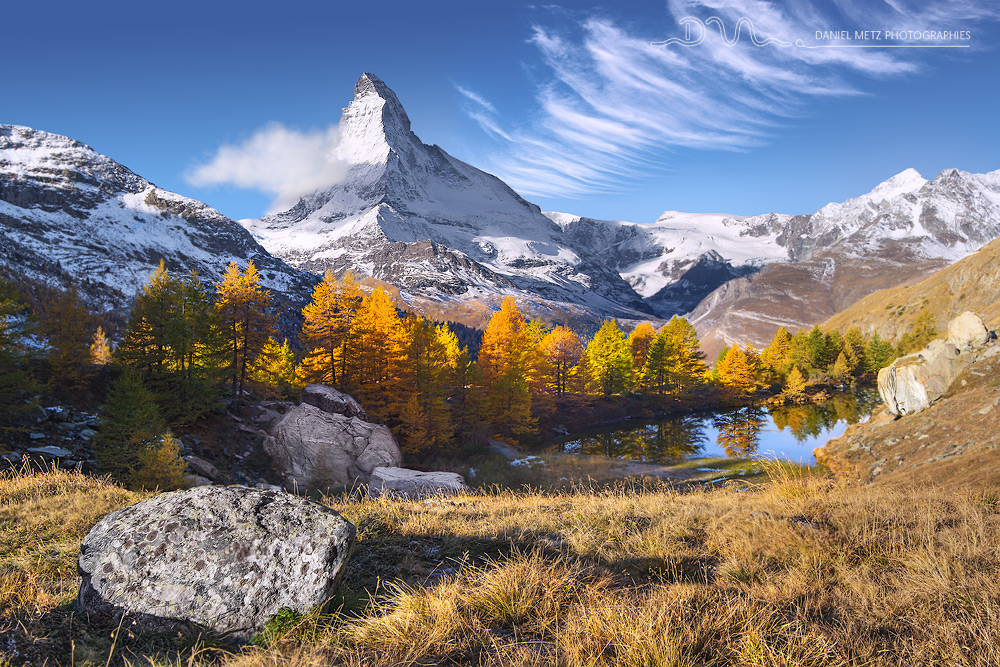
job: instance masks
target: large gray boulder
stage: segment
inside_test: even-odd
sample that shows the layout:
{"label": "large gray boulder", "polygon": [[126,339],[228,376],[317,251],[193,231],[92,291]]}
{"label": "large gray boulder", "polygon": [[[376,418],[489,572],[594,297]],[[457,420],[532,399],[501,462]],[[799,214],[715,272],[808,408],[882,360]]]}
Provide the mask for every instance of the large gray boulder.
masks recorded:
{"label": "large gray boulder", "polygon": [[924,410],[944,394],[959,375],[978,358],[980,350],[991,337],[980,317],[966,311],[948,323],[948,340],[934,340],[923,350],[897,359],[889,366],[880,370],[877,379],[878,389],[890,413],[897,416],[903,416]]}
{"label": "large gray boulder", "polygon": [[233,487],[209,486],[159,495],[109,514],[94,526],[81,545],[78,567],[82,580],[78,603],[80,611],[97,620],[115,623],[123,612],[148,631],[209,630],[244,640],[259,631],[282,607],[303,613],[328,602],[352,550],[356,533],[354,526],[330,508],[280,491]]}
{"label": "large gray boulder", "polygon": [[372,472],[368,487],[371,496],[395,495],[410,498],[421,498],[430,496],[469,492],[471,491],[461,474],[448,472],[424,472],[397,467],[377,467]]}
{"label": "large gray boulder", "polygon": [[264,442],[264,449],[269,454],[276,469],[288,483],[305,490],[324,489],[368,483],[372,471],[379,466],[397,466],[402,459],[400,450],[392,434],[386,426],[371,424],[359,418],[328,412],[309,404],[300,404],[287,412],[276,425]]}
{"label": "large gray boulder", "polygon": [[351,396],[326,385],[316,384],[309,384],[302,391],[302,402],[311,405],[331,414],[341,414],[348,417],[357,417],[364,421],[369,421],[368,415],[357,401]]}

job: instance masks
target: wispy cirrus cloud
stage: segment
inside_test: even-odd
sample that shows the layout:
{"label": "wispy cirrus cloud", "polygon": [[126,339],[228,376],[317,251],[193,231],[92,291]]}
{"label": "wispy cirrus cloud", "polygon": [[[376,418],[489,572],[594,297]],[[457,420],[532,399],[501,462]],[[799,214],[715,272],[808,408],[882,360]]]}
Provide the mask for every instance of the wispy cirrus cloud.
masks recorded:
{"label": "wispy cirrus cloud", "polygon": [[[762,0],[668,0],[665,28],[627,28],[611,19],[593,16],[567,20],[565,11],[554,13],[551,23],[534,25],[530,42],[537,48],[546,73],[536,90],[533,117],[514,124],[503,117],[492,103],[470,88],[455,86],[467,101],[465,112],[500,144],[489,167],[525,195],[570,197],[622,190],[638,176],[667,163],[671,152],[679,149],[746,150],[765,143],[791,119],[804,113],[819,100],[866,93],[870,81],[916,73],[923,67],[923,53],[912,49],[803,48],[795,45],[796,39],[812,45],[815,32],[848,26],[859,29],[892,27],[899,30],[968,29],[971,22],[996,19],[998,12],[983,1],[947,0],[928,7],[904,0],[885,0],[884,4],[847,0],[824,4],[791,0],[786,4]],[[715,24],[707,25],[704,40],[696,46],[654,44],[669,37],[684,37],[683,18],[719,17],[727,32],[723,37]],[[735,26],[742,17],[750,18],[759,39],[777,38],[789,46],[755,46],[745,33],[739,43],[732,44]]]}

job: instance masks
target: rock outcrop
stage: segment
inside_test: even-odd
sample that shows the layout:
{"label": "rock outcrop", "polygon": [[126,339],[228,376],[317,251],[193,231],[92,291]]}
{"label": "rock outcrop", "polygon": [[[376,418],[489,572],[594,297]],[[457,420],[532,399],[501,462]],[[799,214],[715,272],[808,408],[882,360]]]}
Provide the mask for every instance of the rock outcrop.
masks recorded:
{"label": "rock outcrop", "polygon": [[327,603],[350,555],[356,534],[355,527],[330,508],[280,491],[211,486],[159,495],[108,515],[95,525],[82,543],[78,565],[82,580],[79,596],[79,610],[94,620],[116,622],[123,612],[147,631],[209,630],[245,640],[261,629],[282,607],[303,613]]}
{"label": "rock outcrop", "polygon": [[271,458],[276,469],[288,483],[301,489],[318,490],[368,483],[372,471],[378,467],[395,467],[401,462],[401,452],[392,434],[386,426],[369,423],[360,417],[364,412],[353,398],[332,390],[322,392],[315,390],[308,393],[310,400],[335,410],[358,411],[354,416],[326,409],[305,402],[289,409],[273,428],[269,437],[265,438],[264,448]]}
{"label": "rock outcrop", "polygon": [[326,385],[316,384],[309,384],[302,391],[302,402],[306,404],[311,405],[331,414],[341,414],[348,417],[357,417],[364,421],[369,421],[368,415],[357,401],[351,396]]}
{"label": "rock outcrop", "polygon": [[890,413],[899,416],[903,416],[924,410],[945,393],[960,373],[977,360],[979,350],[990,338],[990,334],[980,318],[972,312],[964,312],[949,323],[947,340],[934,340],[925,349],[898,359],[878,373],[878,389]]}
{"label": "rock outcrop", "polygon": [[372,471],[368,487],[371,496],[395,495],[410,498],[420,498],[437,495],[469,492],[471,491],[461,474],[446,472],[424,472],[396,467],[377,467]]}
{"label": "rock outcrop", "polygon": [[997,464],[1000,434],[996,426],[1000,411],[1000,388],[996,381],[1000,368],[1000,343],[991,340],[975,351],[977,359],[958,376],[945,394],[926,409],[899,419],[885,410],[878,412],[867,421],[850,426],[842,436],[832,440],[814,451],[817,461],[825,465],[839,478],[867,482],[964,486],[1000,485],[1000,468]]}

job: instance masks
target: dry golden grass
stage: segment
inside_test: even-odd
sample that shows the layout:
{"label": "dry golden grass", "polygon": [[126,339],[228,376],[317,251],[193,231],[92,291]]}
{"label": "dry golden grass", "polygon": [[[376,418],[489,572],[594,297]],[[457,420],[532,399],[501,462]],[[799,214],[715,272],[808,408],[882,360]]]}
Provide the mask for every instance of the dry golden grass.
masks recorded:
{"label": "dry golden grass", "polygon": [[55,469],[43,473],[25,471],[0,473],[0,620],[17,615],[41,613],[75,596],[78,585],[76,579],[76,558],[81,540],[95,523],[107,513],[137,500],[140,496],[99,479]]}
{"label": "dry golden grass", "polygon": [[[359,527],[359,541],[337,614],[312,614],[271,633],[261,644],[238,651],[146,651],[139,640],[119,650],[130,663],[185,667],[311,667],[315,665],[619,665],[641,667],[656,665],[863,666],[1000,664],[1000,494],[991,489],[953,491],[942,487],[849,486],[773,466],[771,480],[758,486],[709,490],[674,490],[662,485],[553,493],[499,492],[419,502],[379,499],[326,501]],[[20,521],[28,521],[59,544],[75,544],[100,513],[95,498],[107,509],[132,497],[108,484],[58,473],[0,481],[0,562],[21,564],[4,572],[38,576],[43,590],[57,596],[75,586],[70,549],[56,551],[61,567],[37,569],[31,558],[11,554],[9,533],[21,534]],[[34,613],[32,604],[18,603],[13,616]],[[50,663],[70,664],[70,655],[51,654]],[[63,493],[78,499],[56,500]],[[75,663],[87,662],[78,651]]]}

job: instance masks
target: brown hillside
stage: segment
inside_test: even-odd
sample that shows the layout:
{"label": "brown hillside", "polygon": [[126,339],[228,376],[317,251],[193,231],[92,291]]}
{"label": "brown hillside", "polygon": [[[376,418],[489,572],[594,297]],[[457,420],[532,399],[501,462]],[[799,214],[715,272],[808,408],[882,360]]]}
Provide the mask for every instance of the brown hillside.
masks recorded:
{"label": "brown hillside", "polygon": [[937,272],[919,283],[880,290],[865,297],[833,316],[822,325],[824,329],[844,329],[858,325],[865,333],[876,330],[884,336],[893,339],[912,328],[914,319],[925,306],[936,316],[939,329],[953,317],[963,311],[970,310],[981,315],[989,328],[996,328],[1000,321],[1000,238],[991,242],[975,253]]}
{"label": "brown hillside", "polygon": [[892,285],[920,280],[943,267],[941,261],[917,257],[904,250],[893,248],[864,259],[830,252],[805,262],[768,265],[758,273],[732,280],[708,295],[688,317],[699,332],[703,349],[712,360],[725,345],[752,344],[760,348],[767,345],[779,327],[794,331],[811,328],[876,291]]}

